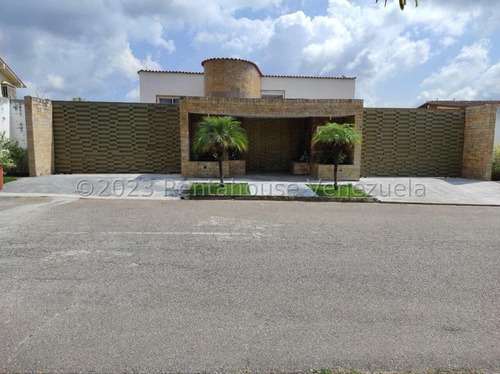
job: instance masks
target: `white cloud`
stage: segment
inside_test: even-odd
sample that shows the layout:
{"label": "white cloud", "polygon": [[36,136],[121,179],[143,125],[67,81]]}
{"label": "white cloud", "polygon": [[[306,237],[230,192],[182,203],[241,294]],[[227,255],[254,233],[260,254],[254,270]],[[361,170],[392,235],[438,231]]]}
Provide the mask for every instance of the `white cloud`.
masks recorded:
{"label": "white cloud", "polygon": [[128,100],[135,100],[139,99],[140,95],[140,91],[138,87],[128,92],[125,97]]}
{"label": "white cloud", "polygon": [[427,88],[418,96],[419,100],[449,99],[466,100],[481,99],[500,95],[500,60],[492,65],[489,57],[492,46],[491,41],[487,39],[482,39],[472,44],[463,47],[458,55],[445,65],[437,72],[430,75],[422,81],[421,87]]}
{"label": "white cloud", "polygon": [[161,66],[156,62],[152,60],[149,54],[145,60],[141,60],[135,57],[132,52],[129,45],[128,45],[111,61],[113,70],[116,69],[126,75],[130,80],[134,80],[137,76],[137,72],[142,69],[161,70]]}
{"label": "white cloud", "polygon": [[[266,74],[346,75],[357,76],[357,96],[366,99],[366,105],[378,105],[387,88],[386,82],[428,67],[438,70],[436,74],[428,74],[421,88],[421,97],[446,96],[457,94],[469,97],[498,92],[499,65],[490,61],[493,46],[472,43],[455,58],[448,56],[465,40],[488,39],[498,28],[500,2],[455,0],[421,1],[418,9],[410,5],[401,13],[396,1],[389,1],[387,7],[364,0],[330,0],[312,16],[297,7],[298,2],[289,0],[169,0],[149,0],[144,2],[133,0],[83,2],[77,6],[71,2],[25,0],[8,2],[2,6],[2,25],[0,29],[0,49],[16,71],[24,72],[24,78],[46,92],[46,97],[69,98],[74,96],[102,98],[111,97],[133,99],[138,77],[136,71],[143,68],[154,69],[170,68],[197,69],[202,58],[221,56],[239,57],[256,61]],[[465,81],[458,73],[459,67],[467,72]],[[475,85],[474,80],[483,79],[485,83]],[[419,93],[417,84],[413,83],[415,95]]]}
{"label": "white cloud", "polygon": [[455,38],[447,36],[441,39],[440,42],[444,47],[449,47],[457,43],[457,40]]}
{"label": "white cloud", "polygon": [[47,81],[48,85],[51,89],[60,90],[62,90],[64,87],[64,78],[55,74],[49,74],[47,77]]}

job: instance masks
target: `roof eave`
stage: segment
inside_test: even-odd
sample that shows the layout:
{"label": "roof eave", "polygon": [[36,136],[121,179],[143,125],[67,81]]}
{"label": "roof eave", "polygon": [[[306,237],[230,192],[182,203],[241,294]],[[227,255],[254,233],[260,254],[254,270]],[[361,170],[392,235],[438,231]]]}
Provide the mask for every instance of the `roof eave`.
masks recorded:
{"label": "roof eave", "polygon": [[0,57],[0,68],[6,72],[9,79],[13,82],[13,86],[17,88],[26,88],[25,84],[21,81],[21,80],[12,70]]}

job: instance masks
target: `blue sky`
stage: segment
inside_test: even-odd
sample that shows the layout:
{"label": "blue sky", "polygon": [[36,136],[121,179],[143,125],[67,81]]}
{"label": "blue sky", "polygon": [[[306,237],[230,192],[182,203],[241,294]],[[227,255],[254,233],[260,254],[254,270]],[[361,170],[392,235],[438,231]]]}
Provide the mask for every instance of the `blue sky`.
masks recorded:
{"label": "blue sky", "polygon": [[500,99],[500,0],[420,0],[418,9],[410,0],[404,11],[392,0],[384,8],[383,1],[376,5],[374,0],[162,0],[85,0],[79,1],[57,0],[3,0],[0,15],[0,56],[20,77],[29,88],[18,91],[18,96],[30,95],[63,100],[78,96],[88,100],[111,101],[138,101],[138,69],[202,71],[201,60],[212,57],[238,57],[256,62],[264,74],[347,76],[357,76],[356,97],[365,100],[365,106],[414,107],[428,100],[443,99],[471,100]]}

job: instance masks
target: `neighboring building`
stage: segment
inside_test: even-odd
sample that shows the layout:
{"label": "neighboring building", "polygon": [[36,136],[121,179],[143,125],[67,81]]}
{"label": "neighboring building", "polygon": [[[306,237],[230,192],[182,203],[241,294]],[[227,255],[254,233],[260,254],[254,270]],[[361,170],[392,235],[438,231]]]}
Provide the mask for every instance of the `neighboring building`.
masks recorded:
{"label": "neighboring building", "polygon": [[27,88],[24,84],[2,59],[0,57],[0,84],[1,88],[0,97],[12,99],[16,99],[16,88]]}
{"label": "neighboring building", "polygon": [[451,100],[447,101],[443,100],[438,100],[434,101],[428,101],[418,107],[419,109],[452,110],[459,110],[459,109],[463,110],[469,107],[476,106],[480,106],[490,104],[500,106],[500,100],[494,100],[472,101],[461,101]]}
{"label": "neighboring building", "polygon": [[454,101],[435,100],[437,101],[429,101],[425,103],[418,107],[419,109],[442,110],[465,110],[471,107],[477,107],[487,105],[492,105],[494,111],[496,106],[495,125],[494,145],[496,146],[500,145],[500,100],[482,100],[460,101],[452,100]]}
{"label": "neighboring building", "polygon": [[27,139],[24,106],[23,100],[16,100],[16,88],[25,88],[24,84],[2,59],[0,57],[0,133],[5,133],[6,136],[12,139],[17,140],[22,147],[27,148]]}
{"label": "neighboring building", "polygon": [[[206,60],[201,63],[204,69],[204,73],[198,72],[161,71],[140,70],[138,73],[140,77],[140,101],[146,103],[178,103],[180,97],[197,97],[210,96],[221,97],[273,99],[277,98],[294,99],[354,99],[355,93],[355,78],[342,76],[338,77],[304,76],[263,75],[256,63],[246,60],[227,58],[214,58]],[[232,82],[227,91],[221,91],[217,86],[230,79]]]}

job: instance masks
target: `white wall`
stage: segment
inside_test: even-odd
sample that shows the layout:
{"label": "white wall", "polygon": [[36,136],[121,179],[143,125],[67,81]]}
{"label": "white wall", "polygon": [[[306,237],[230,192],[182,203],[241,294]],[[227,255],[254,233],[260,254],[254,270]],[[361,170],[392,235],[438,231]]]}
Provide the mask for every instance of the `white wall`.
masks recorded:
{"label": "white wall", "polygon": [[6,137],[10,137],[10,101],[9,99],[0,97],[0,133],[4,133],[5,132]]}
{"label": "white wall", "polygon": [[[354,99],[355,95],[355,79],[349,79],[302,78],[276,77],[264,77],[261,78],[261,90],[285,91],[285,98],[290,99]],[[155,103],[157,95],[174,96],[204,96],[204,74],[140,72],[140,102],[147,103]]]}
{"label": "white wall", "polygon": [[26,124],[25,113],[24,100],[11,100],[10,107],[10,137],[18,141],[20,146],[26,149],[28,147],[27,143]]}
{"label": "white wall", "polygon": [[3,74],[1,70],[0,71],[0,84],[2,81],[6,81],[12,84],[10,80],[10,79],[7,78],[6,75]]}
{"label": "white wall", "polygon": [[285,90],[285,99],[297,99],[301,98],[306,99],[354,99],[355,93],[355,79],[337,79],[315,78],[264,77],[261,78],[261,90]]}
{"label": "white wall", "polygon": [[27,149],[26,122],[25,118],[24,101],[22,100],[10,100],[6,98],[0,98],[0,133],[5,132],[5,135],[9,138],[18,141],[20,146]]}
{"label": "white wall", "polygon": [[140,72],[140,102],[145,103],[156,103],[156,95],[177,96],[204,96],[204,74],[172,73],[164,73]]}

